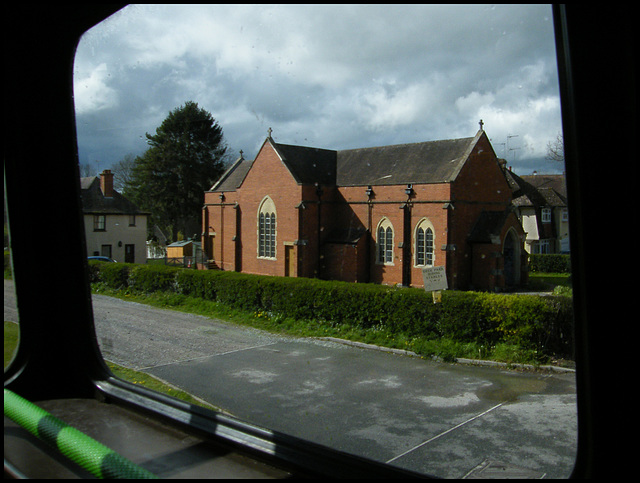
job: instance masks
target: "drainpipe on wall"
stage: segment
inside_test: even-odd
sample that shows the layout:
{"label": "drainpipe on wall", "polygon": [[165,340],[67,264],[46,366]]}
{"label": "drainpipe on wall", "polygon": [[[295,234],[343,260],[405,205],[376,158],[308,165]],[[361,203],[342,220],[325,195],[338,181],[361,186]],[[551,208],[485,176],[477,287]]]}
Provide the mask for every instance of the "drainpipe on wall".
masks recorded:
{"label": "drainpipe on wall", "polygon": [[453,202],[446,202],[442,208],[447,210],[447,237],[446,244],[443,248],[445,251],[445,263],[447,278],[447,282],[450,289],[457,289],[456,278],[454,275],[455,265],[454,267],[455,259],[455,244],[452,243],[452,235],[453,231],[451,228],[453,225],[453,214],[454,207]]}
{"label": "drainpipe on wall", "polygon": [[224,234],[224,206],[225,196],[222,192],[219,196],[220,200],[220,208],[221,212],[220,217],[220,269],[224,271],[224,247],[225,243]]}

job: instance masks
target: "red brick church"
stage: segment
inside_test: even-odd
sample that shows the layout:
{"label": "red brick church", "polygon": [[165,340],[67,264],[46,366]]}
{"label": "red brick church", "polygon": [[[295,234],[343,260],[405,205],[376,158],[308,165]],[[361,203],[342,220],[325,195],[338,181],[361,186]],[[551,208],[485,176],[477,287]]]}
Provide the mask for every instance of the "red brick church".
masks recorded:
{"label": "red brick church", "polygon": [[484,131],[480,129],[474,137],[339,151],[275,143],[270,132],[254,160],[239,158],[204,196],[202,246],[212,265],[223,270],[278,276],[305,277],[423,287],[422,269],[444,265],[449,289],[502,290],[520,285],[526,278],[526,253],[523,247],[525,234],[511,204],[511,191],[504,172],[505,166],[497,157]]}

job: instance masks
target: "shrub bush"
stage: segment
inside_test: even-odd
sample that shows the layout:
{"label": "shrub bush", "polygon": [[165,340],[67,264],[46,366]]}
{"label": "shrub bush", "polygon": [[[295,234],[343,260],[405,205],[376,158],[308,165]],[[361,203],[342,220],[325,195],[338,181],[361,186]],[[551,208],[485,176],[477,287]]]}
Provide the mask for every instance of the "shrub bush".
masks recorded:
{"label": "shrub bush", "polygon": [[99,281],[114,289],[125,288],[141,292],[167,292],[214,301],[242,310],[267,314],[273,318],[301,320],[330,327],[350,327],[354,329],[383,329],[393,334],[402,334],[403,338],[438,339],[454,341],[460,344],[473,343],[485,346],[508,343],[528,351],[549,355],[572,356],[573,346],[573,314],[571,297],[561,296],[510,295],[475,292],[443,291],[442,303],[434,304],[431,294],[420,289],[391,287],[374,284],[361,284],[300,278],[271,277],[218,271],[203,271],[147,265],[90,263],[91,281]]}
{"label": "shrub bush", "polygon": [[178,268],[161,265],[133,265],[127,267],[128,271],[128,275],[127,286],[130,288],[139,292],[150,293],[164,291],[173,291],[175,288],[175,279],[180,270]]}
{"label": "shrub bush", "polygon": [[100,282],[104,284],[108,287],[117,290],[128,288],[128,283],[130,264],[109,263],[94,261],[89,261],[89,278],[91,282]]}
{"label": "shrub bush", "polygon": [[562,254],[529,254],[529,270],[533,272],[554,273],[571,273],[571,266],[570,255]]}

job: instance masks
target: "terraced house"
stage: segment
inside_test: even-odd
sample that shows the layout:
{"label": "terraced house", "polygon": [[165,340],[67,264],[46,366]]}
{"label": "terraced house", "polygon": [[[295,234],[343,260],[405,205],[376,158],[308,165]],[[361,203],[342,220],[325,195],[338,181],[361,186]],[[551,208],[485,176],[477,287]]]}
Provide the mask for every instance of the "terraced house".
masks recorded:
{"label": "terraced house", "polygon": [[276,143],[269,132],[254,161],[241,156],[204,195],[202,244],[213,268],[276,276],[307,277],[419,287],[423,286],[422,269],[444,265],[450,289],[502,290],[522,284],[527,277],[523,227],[511,207],[511,192],[504,169],[482,127],[474,137],[339,151]]}

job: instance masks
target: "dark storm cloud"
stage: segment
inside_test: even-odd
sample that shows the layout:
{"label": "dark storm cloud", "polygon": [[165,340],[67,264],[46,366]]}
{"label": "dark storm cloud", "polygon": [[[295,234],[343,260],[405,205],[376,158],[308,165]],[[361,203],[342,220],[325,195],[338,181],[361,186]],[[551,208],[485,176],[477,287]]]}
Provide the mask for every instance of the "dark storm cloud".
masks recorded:
{"label": "dark storm cloud", "polygon": [[[144,133],[153,133],[169,111],[193,99],[222,125],[230,150],[254,157],[270,126],[279,142],[338,149],[471,136],[476,132],[481,118],[498,154],[528,170],[532,159],[543,159],[548,141],[554,140],[561,128],[551,10],[548,5],[483,6],[375,5],[135,6],[124,9],[82,38],[76,60],[75,86],[81,163],[99,160],[103,168],[131,153],[138,154],[145,150]],[[505,151],[507,135],[518,135],[510,140],[512,151]]]}

